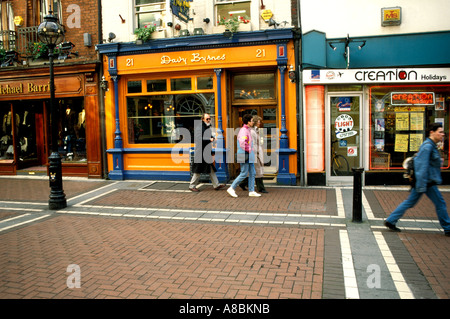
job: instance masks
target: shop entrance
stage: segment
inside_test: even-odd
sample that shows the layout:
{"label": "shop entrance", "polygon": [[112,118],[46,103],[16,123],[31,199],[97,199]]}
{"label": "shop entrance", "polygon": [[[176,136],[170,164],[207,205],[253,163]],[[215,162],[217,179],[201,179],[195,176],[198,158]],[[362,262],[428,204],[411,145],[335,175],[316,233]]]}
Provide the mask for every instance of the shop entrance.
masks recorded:
{"label": "shop entrance", "polygon": [[362,94],[329,94],[327,99],[329,112],[327,125],[328,129],[326,144],[327,145],[325,161],[326,167],[327,184],[351,184],[353,177],[352,167],[361,167],[361,154],[362,150],[361,145],[362,138],[361,133],[361,108]]}
{"label": "shop entrance", "polygon": [[[264,155],[264,176],[269,177],[275,177],[277,174],[277,167],[278,169],[276,151],[279,142],[277,124],[277,110],[276,106],[258,105],[253,105],[251,106],[237,106],[232,108],[232,126],[235,132],[234,143],[234,159],[236,158],[237,146],[236,137],[240,128],[241,128],[243,124],[242,119],[245,114],[256,115],[262,118],[263,126],[263,134],[260,135],[263,140]],[[234,161],[230,174],[232,178],[238,176],[240,171],[240,165]]]}

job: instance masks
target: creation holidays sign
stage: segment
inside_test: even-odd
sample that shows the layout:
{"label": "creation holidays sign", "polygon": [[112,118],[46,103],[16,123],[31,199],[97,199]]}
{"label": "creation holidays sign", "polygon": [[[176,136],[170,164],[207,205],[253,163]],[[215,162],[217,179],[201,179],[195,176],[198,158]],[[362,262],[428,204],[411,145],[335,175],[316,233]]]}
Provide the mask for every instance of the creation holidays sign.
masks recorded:
{"label": "creation holidays sign", "polygon": [[399,68],[392,68],[388,69],[332,69],[310,70],[303,70],[303,80],[304,84],[344,84],[348,83],[355,84],[363,84],[372,83],[376,84],[387,83],[450,83],[450,68],[411,68],[407,69]]}
{"label": "creation holidays sign", "polygon": [[190,19],[189,15],[190,3],[194,0],[171,0],[170,3],[171,10],[173,14],[173,15],[177,16],[180,20],[186,23],[188,23],[189,19]]}

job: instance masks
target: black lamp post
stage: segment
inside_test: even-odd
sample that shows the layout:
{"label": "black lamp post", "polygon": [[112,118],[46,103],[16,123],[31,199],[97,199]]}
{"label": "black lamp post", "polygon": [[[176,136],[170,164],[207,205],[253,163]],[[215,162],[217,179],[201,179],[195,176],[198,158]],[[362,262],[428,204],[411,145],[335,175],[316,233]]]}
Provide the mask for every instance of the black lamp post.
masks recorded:
{"label": "black lamp post", "polygon": [[44,21],[39,25],[37,33],[41,42],[47,44],[49,52],[50,96],[51,124],[51,133],[52,145],[51,154],[49,158],[49,183],[51,188],[49,198],[49,209],[56,210],[67,207],[66,197],[65,196],[62,185],[62,174],[61,157],[58,151],[58,133],[59,113],[54,104],[55,96],[53,61],[53,53],[55,46],[61,43],[64,39],[64,29],[58,22],[58,18],[51,13],[53,12],[49,10],[49,14],[44,17]]}

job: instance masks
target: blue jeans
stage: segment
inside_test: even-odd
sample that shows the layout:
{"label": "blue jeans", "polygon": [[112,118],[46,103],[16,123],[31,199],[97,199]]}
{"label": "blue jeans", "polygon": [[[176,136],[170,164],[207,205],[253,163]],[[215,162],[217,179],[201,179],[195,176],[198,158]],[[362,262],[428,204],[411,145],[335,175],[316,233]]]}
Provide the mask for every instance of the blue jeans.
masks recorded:
{"label": "blue jeans", "polygon": [[[428,186],[425,193],[435,205],[437,215],[441,226],[445,232],[450,232],[450,219],[447,210],[446,202],[445,201],[436,185]],[[412,208],[419,200],[423,193],[419,193],[413,188],[408,198],[399,205],[391,214],[386,220],[388,222],[395,225],[399,219],[403,216],[407,209]]]}
{"label": "blue jeans", "polygon": [[249,178],[248,181],[248,186],[249,192],[253,192],[254,191],[256,170],[255,171],[254,163],[241,163],[240,166],[241,170],[240,174],[234,181],[231,186],[234,189],[236,189],[237,185],[244,180],[247,176],[247,174]]}

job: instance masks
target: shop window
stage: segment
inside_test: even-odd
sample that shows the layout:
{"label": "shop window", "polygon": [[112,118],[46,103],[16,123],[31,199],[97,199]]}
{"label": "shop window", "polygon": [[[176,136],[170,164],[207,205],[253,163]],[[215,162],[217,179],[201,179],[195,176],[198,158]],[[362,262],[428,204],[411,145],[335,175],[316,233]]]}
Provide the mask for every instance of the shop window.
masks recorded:
{"label": "shop window", "polygon": [[147,92],[162,92],[167,91],[167,80],[165,79],[161,80],[147,80]]}
{"label": "shop window", "polygon": [[142,81],[128,81],[127,84],[127,89],[128,93],[141,93],[142,91]]}
{"label": "shop window", "polygon": [[128,143],[133,144],[166,143],[193,142],[194,132],[194,120],[200,120],[202,114],[206,112],[210,114],[214,123],[214,93],[205,93],[201,94],[179,94],[127,97],[128,131]]}
{"label": "shop window", "polygon": [[163,16],[166,9],[166,1],[158,0],[134,0],[134,8],[136,20],[136,28],[144,27],[147,25],[154,25],[161,28],[163,21]]}
{"label": "shop window", "polygon": [[235,75],[233,80],[234,90],[234,100],[256,100],[260,99],[265,100],[276,100],[275,79],[275,73],[253,73],[251,74],[243,74]]}
{"label": "shop window", "polygon": [[87,160],[86,155],[86,120],[85,111],[82,99],[67,99],[59,100],[61,123],[60,121],[58,146],[63,162],[84,162]]}
{"label": "shop window", "polygon": [[7,107],[0,108],[0,115],[1,123],[0,150],[0,162],[4,160],[11,160],[14,158],[13,135],[12,125],[13,117],[11,110],[11,108],[8,104]]}
{"label": "shop window", "polygon": [[250,9],[251,3],[249,0],[245,1],[215,0],[216,8],[216,21],[220,21],[222,19],[226,19],[230,18],[230,15],[237,15],[243,17],[250,17],[251,13]]}
{"label": "shop window", "polygon": [[426,129],[431,123],[442,122],[446,136],[443,143],[439,143],[438,147],[443,158],[443,168],[449,168],[449,142],[448,138],[449,126],[450,86],[446,85],[439,86],[394,86],[372,87],[370,91],[371,126],[371,138],[370,169],[402,169],[402,163],[404,159],[415,154],[427,136]]}

